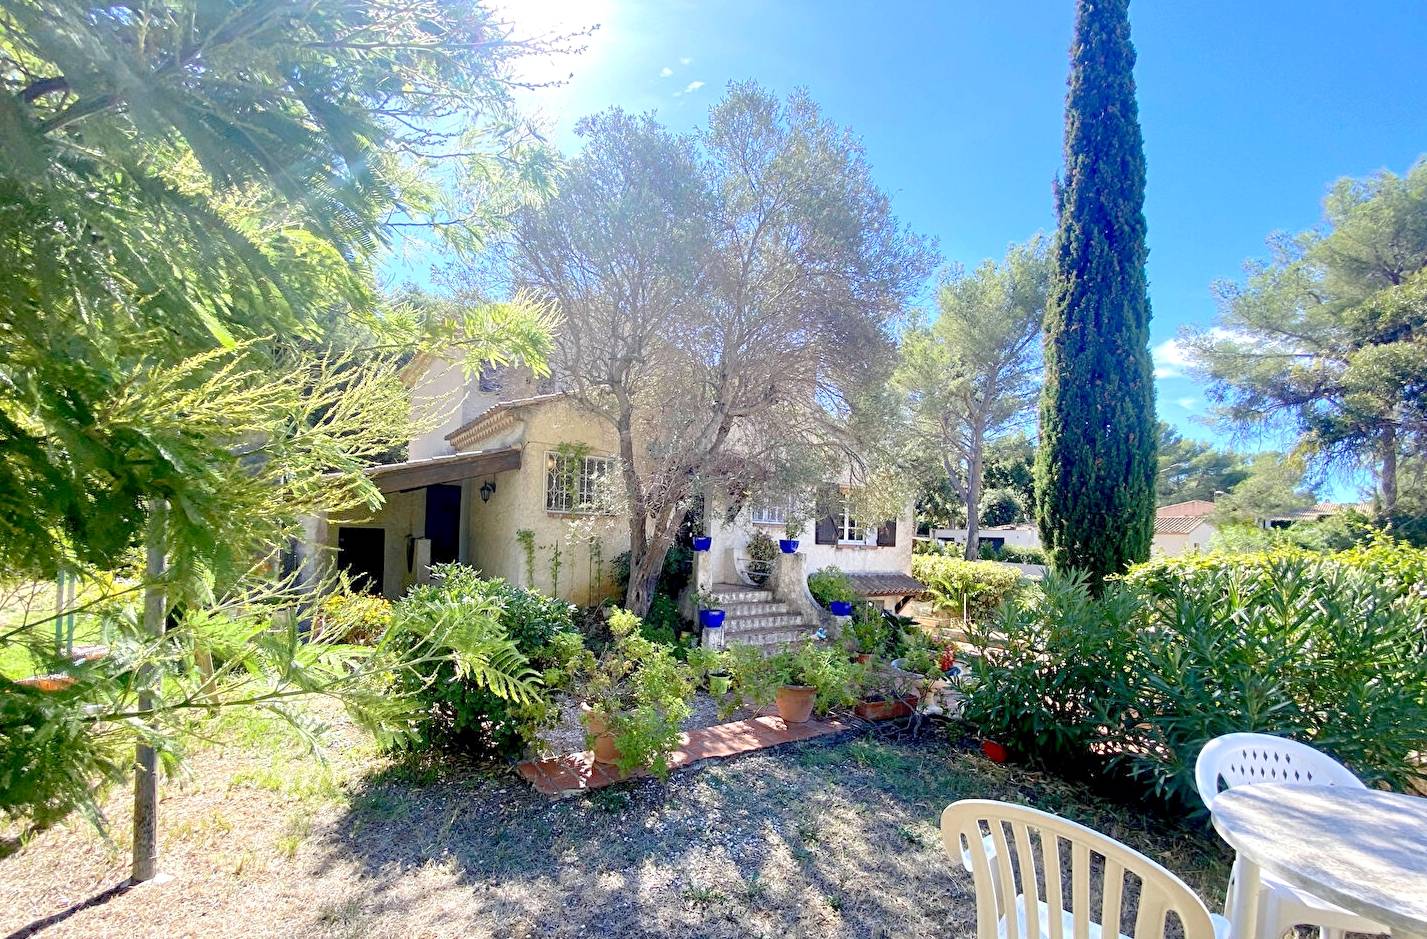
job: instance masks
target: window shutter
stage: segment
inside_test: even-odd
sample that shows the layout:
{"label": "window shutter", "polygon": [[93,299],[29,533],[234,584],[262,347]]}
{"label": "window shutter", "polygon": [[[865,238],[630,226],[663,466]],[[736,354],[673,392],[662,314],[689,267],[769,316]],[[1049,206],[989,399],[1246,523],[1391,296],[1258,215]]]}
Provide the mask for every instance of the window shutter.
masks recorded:
{"label": "window shutter", "polygon": [[837,544],[839,540],[838,535],[839,522],[833,515],[837,502],[837,488],[833,486],[820,486],[817,491],[816,508],[820,514],[815,524],[815,544]]}
{"label": "window shutter", "polygon": [[885,522],[878,528],[876,542],[878,546],[896,546],[897,532],[897,521],[894,519]]}

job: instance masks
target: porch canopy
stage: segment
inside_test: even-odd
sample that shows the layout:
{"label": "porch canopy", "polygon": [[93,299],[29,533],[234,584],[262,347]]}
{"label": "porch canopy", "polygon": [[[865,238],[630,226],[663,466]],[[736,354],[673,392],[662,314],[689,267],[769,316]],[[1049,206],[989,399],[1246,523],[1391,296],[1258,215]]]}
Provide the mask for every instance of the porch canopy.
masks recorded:
{"label": "porch canopy", "polygon": [[364,471],[383,493],[403,492],[440,484],[454,483],[468,478],[491,475],[520,468],[522,452],[517,446],[495,450],[475,451],[392,464],[379,465],[368,468]]}

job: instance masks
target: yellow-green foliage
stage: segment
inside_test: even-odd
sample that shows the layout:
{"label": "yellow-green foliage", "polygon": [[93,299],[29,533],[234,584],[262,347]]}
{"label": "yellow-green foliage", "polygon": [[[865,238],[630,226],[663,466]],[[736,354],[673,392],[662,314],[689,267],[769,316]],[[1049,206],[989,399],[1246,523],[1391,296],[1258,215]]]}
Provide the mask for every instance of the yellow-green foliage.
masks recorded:
{"label": "yellow-green foliage", "polygon": [[380,639],[392,622],[392,603],[383,597],[367,594],[338,592],[325,597],[319,609],[319,623],[314,636],[322,641],[368,645]]}
{"label": "yellow-green foliage", "polygon": [[914,555],[912,559],[912,575],[926,586],[928,596],[936,607],[959,616],[964,614],[969,620],[978,621],[990,616],[1002,603],[1015,595],[1022,583],[1020,570],[997,562],[973,561],[938,555]]}

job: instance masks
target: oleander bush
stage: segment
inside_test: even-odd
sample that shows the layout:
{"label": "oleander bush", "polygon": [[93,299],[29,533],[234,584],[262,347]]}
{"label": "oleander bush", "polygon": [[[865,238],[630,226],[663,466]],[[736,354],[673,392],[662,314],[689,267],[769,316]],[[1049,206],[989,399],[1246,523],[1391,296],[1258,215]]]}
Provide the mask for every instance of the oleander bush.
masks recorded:
{"label": "oleander bush", "polygon": [[1205,742],[1225,733],[1249,730],[1295,738],[1331,754],[1368,782],[1405,790],[1423,778],[1420,754],[1427,753],[1427,601],[1417,578],[1427,562],[1424,551],[1383,541],[1329,556],[1290,548],[1258,554],[1153,560],[1110,582],[1096,599],[1080,575],[1053,575],[972,633],[980,650],[964,713],[986,735],[1009,745],[1028,758],[1060,768],[1121,771],[1145,786],[1147,793],[1183,808],[1202,809],[1194,788],[1193,765]]}
{"label": "oleander bush", "polygon": [[433,661],[428,668],[397,674],[395,692],[416,698],[421,707],[411,736],[399,745],[412,750],[439,749],[466,753],[485,758],[502,758],[520,755],[535,745],[540,731],[558,721],[558,710],[549,692],[567,678],[574,658],[583,652],[583,641],[573,626],[573,605],[496,579],[485,579],[471,568],[453,564],[435,567],[432,584],[417,587],[394,606],[392,617],[404,627],[403,635],[421,636],[423,623],[453,622],[502,648],[508,666],[536,678],[537,693],[517,698],[502,695],[479,676],[459,673],[451,660]]}
{"label": "oleander bush", "polygon": [[993,615],[1000,606],[1019,592],[1024,583],[1019,569],[988,561],[967,561],[961,558],[930,554],[914,555],[912,562],[912,575],[926,587],[926,596],[937,609],[973,621],[982,621]]}

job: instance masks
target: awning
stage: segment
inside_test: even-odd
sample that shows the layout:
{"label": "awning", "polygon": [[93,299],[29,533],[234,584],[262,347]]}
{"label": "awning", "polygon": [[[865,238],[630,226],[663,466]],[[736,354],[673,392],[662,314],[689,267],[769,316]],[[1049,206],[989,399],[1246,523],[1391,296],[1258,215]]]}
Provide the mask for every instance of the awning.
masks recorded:
{"label": "awning", "polygon": [[491,475],[520,468],[522,452],[520,448],[512,447],[495,450],[470,452],[393,464],[380,465],[367,468],[364,473],[385,493],[406,491],[444,483],[451,483],[470,478]]}
{"label": "awning", "polygon": [[919,594],[925,590],[925,586],[915,578],[905,573],[893,571],[874,571],[870,572],[847,572],[847,576],[858,594],[867,597],[901,597]]}

